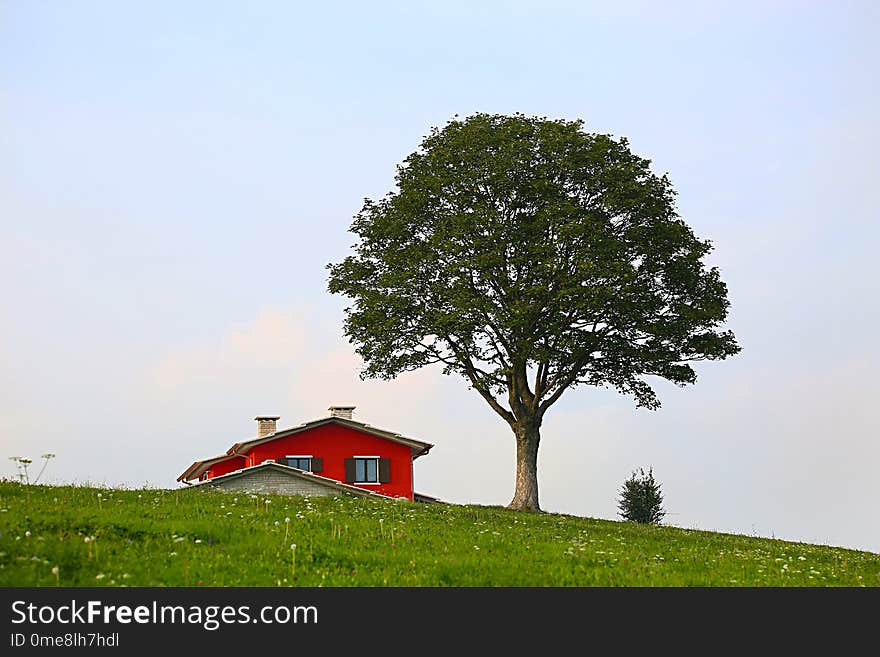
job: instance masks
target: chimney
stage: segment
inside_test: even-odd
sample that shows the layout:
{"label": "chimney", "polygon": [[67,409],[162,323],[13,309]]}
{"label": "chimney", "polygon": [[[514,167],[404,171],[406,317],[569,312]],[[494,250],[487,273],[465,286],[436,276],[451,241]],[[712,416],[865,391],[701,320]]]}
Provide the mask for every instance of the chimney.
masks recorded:
{"label": "chimney", "polygon": [[258,439],[276,432],[276,422],[281,416],[258,416],[254,418],[258,424]]}
{"label": "chimney", "polygon": [[353,412],[356,407],[354,406],[330,406],[329,409],[331,417],[335,417],[352,420]]}

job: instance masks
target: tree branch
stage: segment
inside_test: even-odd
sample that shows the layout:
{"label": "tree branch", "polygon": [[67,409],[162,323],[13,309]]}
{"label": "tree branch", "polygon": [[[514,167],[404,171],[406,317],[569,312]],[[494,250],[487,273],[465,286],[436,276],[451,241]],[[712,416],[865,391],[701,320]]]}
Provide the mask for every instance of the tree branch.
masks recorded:
{"label": "tree branch", "polygon": [[586,366],[590,359],[589,353],[587,356],[577,361],[574,367],[569,370],[569,374],[563,378],[561,382],[554,381],[550,387],[556,387],[555,391],[545,400],[539,405],[538,410],[542,414],[554,403],[557,401],[562,394],[571,384],[575,382],[580,375],[582,369]]}
{"label": "tree branch", "polygon": [[473,386],[487,402],[493,410],[513,427],[516,423],[516,419],[512,412],[502,406],[485,386],[483,382],[480,378],[474,365],[469,355],[457,345],[455,341],[448,336],[444,335],[443,337],[450,346],[458,359],[463,366],[466,374]]}

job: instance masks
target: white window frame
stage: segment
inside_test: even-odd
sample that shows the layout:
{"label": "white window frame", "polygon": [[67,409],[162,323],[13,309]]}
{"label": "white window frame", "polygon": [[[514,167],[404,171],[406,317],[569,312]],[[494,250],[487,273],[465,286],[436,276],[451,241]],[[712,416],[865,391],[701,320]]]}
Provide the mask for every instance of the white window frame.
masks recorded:
{"label": "white window frame", "polygon": [[[312,472],[311,468],[312,464],[313,455],[285,455],[285,458],[292,459],[290,458],[299,459],[309,459],[309,470],[300,470],[306,472]],[[292,465],[287,467],[293,467]],[[300,468],[294,468],[299,469]]]}
{"label": "white window frame", "polygon": [[[358,485],[377,486],[383,484],[379,479],[379,460],[384,457],[373,455],[355,455],[350,458],[357,459],[372,459],[376,461],[376,465],[377,481],[373,482],[362,482],[356,481],[352,483]],[[356,476],[356,466],[355,468],[355,478]]]}

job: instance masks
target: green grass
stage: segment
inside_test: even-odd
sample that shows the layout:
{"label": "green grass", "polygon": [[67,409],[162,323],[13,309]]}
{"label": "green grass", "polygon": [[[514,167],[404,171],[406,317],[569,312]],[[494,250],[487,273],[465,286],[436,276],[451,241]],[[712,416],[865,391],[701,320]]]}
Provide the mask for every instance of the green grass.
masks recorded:
{"label": "green grass", "polygon": [[311,498],[230,494],[193,490],[131,490],[36,486],[0,481],[0,586],[431,586],[880,586],[880,555],[838,548],[668,527],[656,527],[562,515],[522,513],[494,507],[389,502],[349,498]]}

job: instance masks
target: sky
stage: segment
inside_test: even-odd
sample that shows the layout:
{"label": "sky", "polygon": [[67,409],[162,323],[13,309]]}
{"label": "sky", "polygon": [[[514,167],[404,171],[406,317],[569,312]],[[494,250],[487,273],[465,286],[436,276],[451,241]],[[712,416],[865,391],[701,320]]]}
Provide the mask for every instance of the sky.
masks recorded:
{"label": "sky", "polygon": [[650,412],[612,391],[583,387],[568,391],[544,418],[539,465],[541,504],[546,511],[616,519],[619,486],[635,469],[652,467],[664,490],[667,524],[880,551],[878,473],[880,437],[877,330],[880,306],[877,270],[880,128],[880,5],[872,2],[321,2],[56,2],[0,0],[0,458],[0,476],[15,476],[13,457],[56,453],[41,482],[171,487],[184,467],[256,434],[255,415],[281,415],[280,428],[325,416],[331,404],[356,404],[355,419],[436,444],[431,453],[415,462],[416,489],[452,502],[503,505],[511,500],[514,481],[514,443],[511,431],[464,382],[429,368],[387,382],[359,381],[360,362],[341,332],[345,298],[328,295],[326,264],[346,257],[355,239],[347,229],[365,197],[376,198],[393,189],[395,168],[433,127],[477,111],[585,120],[585,130],[629,138],[631,148],[672,180],[683,220],[716,247],[709,258],[729,287],[729,322],[744,351],[730,360],[700,364],[696,386],[656,385],[663,407]]}

